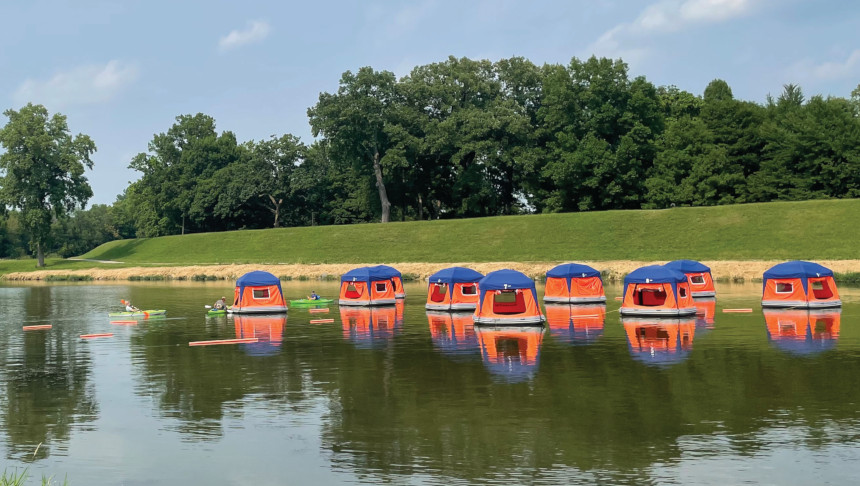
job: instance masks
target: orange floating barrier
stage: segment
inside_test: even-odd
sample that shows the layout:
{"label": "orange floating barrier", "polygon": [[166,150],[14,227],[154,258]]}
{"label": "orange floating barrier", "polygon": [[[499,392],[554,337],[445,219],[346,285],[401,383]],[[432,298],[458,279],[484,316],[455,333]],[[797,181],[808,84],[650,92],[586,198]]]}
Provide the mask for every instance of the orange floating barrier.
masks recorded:
{"label": "orange floating barrier", "polygon": [[334,321],[333,317],[332,319],[318,319],[310,320],[310,323],[313,324],[329,323],[333,323]]}
{"label": "orange floating barrier", "polygon": [[723,309],[723,313],[751,313],[753,310],[750,308],[741,308],[737,309]]}
{"label": "orange floating barrier", "polygon": [[329,309],[327,308],[320,308],[318,309],[309,309],[308,312],[311,313],[329,313]]}
{"label": "orange floating barrier", "polygon": [[114,325],[137,325],[139,321],[129,320],[118,320],[116,321],[111,321],[110,323]]}
{"label": "orange floating barrier", "polygon": [[228,339],[189,342],[189,346],[198,346],[221,345],[231,344],[250,343],[255,343],[259,341],[259,339],[255,337],[250,338]]}
{"label": "orange floating barrier", "polygon": [[615,300],[618,301],[622,301],[623,299],[623,297],[615,297]]}
{"label": "orange floating barrier", "polygon": [[87,339],[102,338],[113,337],[113,333],[103,333],[99,334],[90,334],[80,335],[81,340],[82,339]]}
{"label": "orange floating barrier", "polygon": [[22,329],[24,331],[45,330],[47,330],[52,329],[52,325],[33,325],[29,326],[23,326]]}

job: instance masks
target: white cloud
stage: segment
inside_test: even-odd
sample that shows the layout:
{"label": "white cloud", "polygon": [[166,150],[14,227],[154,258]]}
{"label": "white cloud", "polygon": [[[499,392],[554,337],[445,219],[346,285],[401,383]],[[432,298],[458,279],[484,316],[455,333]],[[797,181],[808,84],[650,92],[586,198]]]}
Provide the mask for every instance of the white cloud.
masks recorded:
{"label": "white cloud", "polygon": [[266,38],[269,34],[271,29],[269,24],[264,21],[251,21],[245,30],[234,30],[219,40],[219,48],[222,50],[227,50],[254,43],[259,42]]}
{"label": "white cloud", "polygon": [[136,65],[122,62],[117,60],[112,60],[104,65],[92,65],[80,66],[67,71],[59,72],[49,79],[44,81],[28,79],[21,84],[13,95],[16,104],[25,104],[29,102],[37,103],[46,105],[50,108],[59,108],[71,105],[94,104],[106,102],[110,100],[125,87],[135,81],[138,75],[138,69]]}
{"label": "white cloud", "polygon": [[647,55],[647,48],[643,43],[652,36],[680,31],[700,25],[718,23],[748,15],[763,0],[661,0],[646,7],[632,22],[619,24],[608,30],[587,48],[587,56],[591,54],[635,60],[640,59]]}
{"label": "white cloud", "polygon": [[796,63],[788,69],[789,75],[803,80],[832,80],[848,78],[855,76],[860,72],[860,48],[851,52],[843,61],[830,61],[818,63],[808,59]]}

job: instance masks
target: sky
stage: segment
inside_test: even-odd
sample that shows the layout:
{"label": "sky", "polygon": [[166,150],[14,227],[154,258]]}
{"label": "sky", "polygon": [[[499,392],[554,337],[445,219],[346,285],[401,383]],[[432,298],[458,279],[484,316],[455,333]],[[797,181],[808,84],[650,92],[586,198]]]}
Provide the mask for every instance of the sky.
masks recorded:
{"label": "sky", "polygon": [[133,155],[145,151],[154,134],[166,131],[178,115],[202,112],[215,118],[219,131],[231,130],[241,142],[290,133],[310,144],[313,140],[306,113],[322,92],[336,92],[341,73],[367,66],[405,76],[417,65],[443,61],[449,56],[496,60],[520,55],[537,64],[567,64],[574,57],[584,59],[593,55],[624,59],[632,77],[642,75],[656,85],[673,85],[699,95],[713,78],[726,79],[738,99],[763,102],[768,94],[779,94],[786,83],[800,84],[807,97],[818,94],[848,98],[860,82],[860,3],[842,0],[501,0],[303,1],[97,1],[93,0],[45,1],[0,1],[0,109],[18,109],[30,101],[67,116],[71,132],[88,134],[98,146],[93,168],[87,175],[95,193],[90,204],[111,204],[139,174],[127,167]]}

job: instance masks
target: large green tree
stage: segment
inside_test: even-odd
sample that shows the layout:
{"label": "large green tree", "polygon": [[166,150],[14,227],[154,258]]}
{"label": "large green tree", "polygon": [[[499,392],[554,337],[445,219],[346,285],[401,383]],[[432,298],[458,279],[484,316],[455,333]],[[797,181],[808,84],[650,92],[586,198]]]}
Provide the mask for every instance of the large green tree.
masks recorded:
{"label": "large green tree", "polygon": [[51,117],[44,106],[28,104],[17,111],[11,109],[3,112],[10,120],[0,131],[0,144],[6,150],[0,157],[0,168],[3,172],[0,178],[0,198],[4,204],[20,209],[23,224],[31,237],[31,247],[36,253],[39,268],[44,266],[44,253],[50,238],[52,221],[66,216],[78,207],[82,208],[92,195],[92,190],[84,174],[85,168],[92,168],[91,156],[96,150],[96,146],[89,136],[81,134],[72,137],[65,116],[57,113]]}

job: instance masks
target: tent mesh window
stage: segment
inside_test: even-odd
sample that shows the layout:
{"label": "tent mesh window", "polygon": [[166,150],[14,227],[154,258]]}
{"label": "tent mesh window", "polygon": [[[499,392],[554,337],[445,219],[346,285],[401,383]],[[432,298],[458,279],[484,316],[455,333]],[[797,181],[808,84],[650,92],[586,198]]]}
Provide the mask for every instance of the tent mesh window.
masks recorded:
{"label": "tent mesh window", "polygon": [[691,277],[690,278],[690,282],[693,284],[699,285],[703,285],[705,282],[704,277],[701,275],[695,275]]}
{"label": "tent mesh window", "polygon": [[526,308],[522,292],[520,292],[513,290],[501,290],[494,296],[493,303],[493,312],[497,314],[517,314],[525,312]]}
{"label": "tent mesh window", "polygon": [[679,295],[679,296],[683,298],[686,297],[687,293],[687,291],[685,287],[680,287],[680,285],[678,289]]}
{"label": "tent mesh window", "polygon": [[667,297],[667,295],[664,289],[637,289],[634,293],[634,304],[644,306],[660,306],[664,305]]}
{"label": "tent mesh window", "polygon": [[377,282],[379,283],[375,283],[375,288],[376,292],[385,292],[387,287],[387,284],[383,282]]}
{"label": "tent mesh window", "polygon": [[464,295],[475,295],[478,293],[477,286],[475,285],[465,285],[461,287],[461,293]]}
{"label": "tent mesh window", "polygon": [[776,286],[776,293],[792,293],[793,291],[793,284],[791,283],[777,283]]}
{"label": "tent mesh window", "polygon": [[253,289],[253,294],[252,294],[254,299],[268,299],[269,297],[269,289]]}
{"label": "tent mesh window", "polygon": [[360,297],[360,293],[358,291],[356,286],[352,283],[349,283],[347,287],[345,294],[346,299],[347,298],[354,299]]}
{"label": "tent mesh window", "polygon": [[813,291],[813,295],[815,299],[829,299],[833,297],[833,294],[829,286],[826,281],[820,280],[822,281],[812,281],[811,286]]}
{"label": "tent mesh window", "polygon": [[431,294],[431,301],[436,302],[443,302],[448,292],[448,284],[434,284],[433,292]]}

